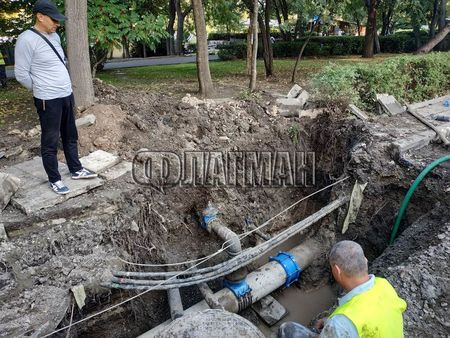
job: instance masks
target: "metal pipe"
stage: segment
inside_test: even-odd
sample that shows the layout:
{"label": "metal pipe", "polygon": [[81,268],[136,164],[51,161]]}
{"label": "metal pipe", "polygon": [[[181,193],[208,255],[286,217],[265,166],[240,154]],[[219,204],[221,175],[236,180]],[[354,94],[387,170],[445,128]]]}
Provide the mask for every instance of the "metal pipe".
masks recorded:
{"label": "metal pipe", "polygon": [[[194,273],[199,275],[172,281],[166,284],[160,280],[134,280],[114,277],[109,287],[125,289],[147,289],[152,287],[156,290],[160,290],[190,286],[216,279],[225,275],[231,271],[235,271],[241,267],[245,266],[264,255],[271,249],[294,235],[307,228],[343,205],[349,201],[349,196],[343,196],[332,202],[322,209],[295,224],[269,240],[255,247],[243,251],[241,255],[235,257],[225,262],[210,268],[206,268],[193,271],[191,269],[190,274]],[[120,272],[113,275],[140,277],[144,278],[152,275],[152,273],[138,272]]]}
{"label": "metal pipe", "polygon": [[[246,281],[251,289],[251,301],[248,305],[258,301],[285,284],[288,278],[285,270],[281,264],[275,261],[272,261],[247,275]],[[310,265],[313,260],[321,254],[321,247],[319,243],[313,240],[308,240],[290,251],[298,264],[303,270]],[[230,289],[224,288],[213,295],[214,299],[217,299],[218,303],[227,311],[235,313],[242,309],[240,305],[239,300]],[[172,321],[167,321],[140,336],[140,338],[148,338],[157,336]],[[206,301],[202,301],[185,311],[186,314],[208,309],[209,307]]]}
{"label": "metal pipe", "polygon": [[180,291],[177,287],[177,289],[171,289],[167,290],[169,306],[170,308],[170,312],[172,320],[174,320],[183,316],[184,312],[180,293]]}

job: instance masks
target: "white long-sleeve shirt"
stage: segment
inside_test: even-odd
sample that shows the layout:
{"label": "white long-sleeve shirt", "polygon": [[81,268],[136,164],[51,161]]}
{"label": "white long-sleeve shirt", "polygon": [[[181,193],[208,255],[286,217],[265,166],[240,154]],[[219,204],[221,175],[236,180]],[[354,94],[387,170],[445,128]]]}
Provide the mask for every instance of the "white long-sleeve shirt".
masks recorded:
{"label": "white long-sleeve shirt", "polygon": [[[18,37],[15,48],[15,76],[18,82],[34,93],[33,96],[39,99],[48,100],[65,97],[71,95],[72,89],[69,73],[65,66],[44,39],[31,31],[27,30]],[[48,34],[42,33],[52,44],[64,60],[64,53],[60,42],[60,38],[57,33]]]}

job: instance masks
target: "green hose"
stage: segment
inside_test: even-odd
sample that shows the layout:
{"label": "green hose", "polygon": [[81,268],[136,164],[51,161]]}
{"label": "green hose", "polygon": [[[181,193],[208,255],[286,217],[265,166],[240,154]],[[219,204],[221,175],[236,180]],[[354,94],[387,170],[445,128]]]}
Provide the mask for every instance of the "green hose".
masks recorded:
{"label": "green hose", "polygon": [[436,167],[442,163],[450,160],[450,155],[447,155],[433,162],[424,169],[416,179],[411,186],[406,195],[399,210],[399,212],[392,230],[390,240],[390,244],[393,244],[401,221],[402,220],[410,199],[418,186],[421,182],[427,175],[431,171]]}

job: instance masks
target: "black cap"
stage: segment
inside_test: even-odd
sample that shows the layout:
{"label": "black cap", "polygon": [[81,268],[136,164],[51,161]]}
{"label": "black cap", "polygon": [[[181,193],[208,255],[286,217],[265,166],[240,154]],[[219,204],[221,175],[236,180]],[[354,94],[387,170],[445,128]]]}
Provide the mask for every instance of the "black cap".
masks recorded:
{"label": "black cap", "polygon": [[46,15],[50,17],[55,20],[60,21],[66,20],[66,17],[60,13],[58,9],[54,3],[48,0],[37,0],[35,4],[33,10],[33,14],[40,13]]}

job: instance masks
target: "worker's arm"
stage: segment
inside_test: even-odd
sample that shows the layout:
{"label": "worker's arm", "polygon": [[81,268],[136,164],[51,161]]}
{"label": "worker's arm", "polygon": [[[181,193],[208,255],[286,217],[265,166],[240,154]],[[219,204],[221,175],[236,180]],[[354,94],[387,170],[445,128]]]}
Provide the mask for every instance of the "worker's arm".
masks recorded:
{"label": "worker's arm", "polygon": [[29,90],[32,91],[33,83],[31,75],[31,65],[32,61],[33,49],[31,43],[27,39],[19,38],[17,41],[15,48],[15,67],[14,71],[16,80]]}
{"label": "worker's arm", "polygon": [[336,315],[331,318],[327,320],[323,329],[319,337],[322,338],[359,338],[357,330],[353,323],[346,316],[342,315]]}

